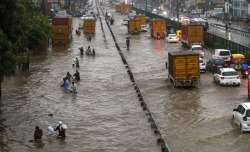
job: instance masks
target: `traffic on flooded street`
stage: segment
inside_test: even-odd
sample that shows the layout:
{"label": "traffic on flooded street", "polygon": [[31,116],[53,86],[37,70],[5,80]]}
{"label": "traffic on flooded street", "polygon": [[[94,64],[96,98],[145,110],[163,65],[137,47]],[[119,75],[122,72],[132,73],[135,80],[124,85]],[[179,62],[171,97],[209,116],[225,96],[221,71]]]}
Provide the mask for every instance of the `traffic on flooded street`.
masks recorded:
{"label": "traffic on flooded street", "polygon": [[[137,0],[132,1],[98,0],[73,0],[63,3],[58,1],[27,4],[20,0],[20,2],[14,0],[15,6],[22,6],[28,12],[36,12],[37,14],[27,13],[33,21],[22,24],[30,24],[24,33],[30,33],[26,38],[14,33],[21,43],[14,43],[16,39],[6,25],[11,23],[6,20],[0,24],[0,57],[2,65],[0,65],[1,90],[0,119],[0,152],[54,152],[58,151],[67,152],[173,152],[248,152],[250,139],[250,102],[249,56],[248,47],[239,45],[239,50],[230,47],[233,42],[229,40],[221,45],[212,45],[222,39],[218,34],[211,35],[211,31],[216,32],[216,25],[206,31],[204,24],[197,22],[181,22],[181,18],[176,21],[170,19],[176,15],[169,13],[168,6],[172,1],[159,1],[143,5],[144,2]],[[40,4],[42,10],[28,10],[29,7],[40,8]],[[10,3],[0,2],[0,6],[9,6]],[[160,14],[155,12],[165,9],[167,13]],[[42,9],[45,3],[48,9]],[[40,29],[43,34],[39,33],[36,28]],[[12,9],[15,13],[19,11]]]}

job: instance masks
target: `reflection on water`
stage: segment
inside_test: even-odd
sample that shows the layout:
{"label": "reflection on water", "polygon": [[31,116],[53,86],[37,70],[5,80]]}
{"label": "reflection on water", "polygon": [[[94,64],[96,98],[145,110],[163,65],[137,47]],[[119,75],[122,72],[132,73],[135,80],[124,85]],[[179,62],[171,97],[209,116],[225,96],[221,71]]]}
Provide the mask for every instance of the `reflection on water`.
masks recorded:
{"label": "reflection on water", "polygon": [[[86,152],[93,152],[100,151],[104,152],[119,151],[148,151],[159,151],[159,147],[155,144],[155,140],[154,136],[145,120],[144,115],[136,101],[137,99],[130,82],[123,67],[118,53],[113,44],[110,34],[106,32],[107,42],[104,42],[99,22],[97,22],[97,33],[91,42],[87,42],[83,35],[79,36],[73,35],[72,43],[67,47],[53,47],[45,54],[37,55],[32,58],[32,65],[30,73],[17,73],[16,77],[7,78],[3,85],[3,95],[1,107],[0,124],[0,152],[31,152],[35,151],[48,152],[54,152],[58,151],[69,152]],[[77,96],[70,93],[65,93],[60,86],[61,81],[67,72],[74,73],[76,69],[72,67],[73,58],[79,57],[81,80],[78,84],[79,90]],[[49,125],[55,126],[59,121],[63,121],[68,127],[65,140],[49,137],[45,134]],[[38,125],[43,129],[44,134],[42,143],[35,143],[29,141],[32,140],[34,127]],[[85,55],[81,57],[78,48],[81,46],[87,47],[89,45],[96,48],[96,58]],[[74,19],[74,29],[78,24],[78,19]],[[104,31],[108,31],[106,26]],[[52,118],[49,114],[53,114]]]}

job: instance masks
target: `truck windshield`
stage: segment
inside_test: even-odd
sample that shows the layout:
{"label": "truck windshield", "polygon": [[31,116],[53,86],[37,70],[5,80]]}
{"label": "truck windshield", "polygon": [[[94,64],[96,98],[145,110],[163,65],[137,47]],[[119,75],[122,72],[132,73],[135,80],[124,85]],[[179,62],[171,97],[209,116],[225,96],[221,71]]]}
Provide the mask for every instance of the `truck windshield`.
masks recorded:
{"label": "truck windshield", "polygon": [[229,56],[230,55],[229,51],[222,51],[218,54],[220,54],[220,56]]}
{"label": "truck windshield", "polygon": [[225,76],[235,76],[239,74],[235,71],[230,71],[228,72],[223,72],[222,75]]}

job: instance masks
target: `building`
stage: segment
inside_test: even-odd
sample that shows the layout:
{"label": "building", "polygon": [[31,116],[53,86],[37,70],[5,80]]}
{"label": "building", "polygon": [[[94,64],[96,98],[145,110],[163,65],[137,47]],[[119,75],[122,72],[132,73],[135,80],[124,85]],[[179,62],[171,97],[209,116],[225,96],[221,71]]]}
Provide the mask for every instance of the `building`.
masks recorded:
{"label": "building", "polygon": [[249,6],[250,2],[247,1],[249,0],[231,0],[230,3],[231,3],[230,7],[231,5],[230,10],[230,15],[235,19],[247,19],[249,17],[249,13],[248,13],[250,10],[248,10],[248,8],[250,9],[248,6]]}

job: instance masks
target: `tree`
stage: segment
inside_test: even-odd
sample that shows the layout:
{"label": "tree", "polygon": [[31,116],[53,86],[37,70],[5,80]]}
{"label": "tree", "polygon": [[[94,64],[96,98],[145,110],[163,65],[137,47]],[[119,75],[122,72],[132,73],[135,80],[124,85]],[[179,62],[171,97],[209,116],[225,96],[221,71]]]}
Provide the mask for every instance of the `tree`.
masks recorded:
{"label": "tree", "polygon": [[52,33],[51,29],[49,25],[48,18],[40,13],[35,13],[32,18],[29,31],[28,32],[27,39],[28,43],[28,47],[31,49],[38,47],[36,46],[40,46],[44,43],[42,42],[47,42],[47,41],[50,37],[51,39]]}
{"label": "tree", "polygon": [[15,72],[15,57],[12,51],[12,48],[11,43],[8,39],[6,35],[0,30],[0,63],[0,98],[2,94],[2,90],[1,88],[3,80],[4,82],[4,77],[7,76],[13,75]]}
{"label": "tree", "polygon": [[20,58],[26,53],[27,57],[27,48],[33,49],[39,47],[51,37],[51,30],[49,25],[48,18],[42,14],[41,10],[36,8],[33,4],[32,0],[0,0],[0,14],[1,18],[0,27],[0,97],[1,95],[1,86],[5,76],[9,76],[15,73],[17,60],[19,64],[27,65],[29,62],[29,57],[25,58]]}

